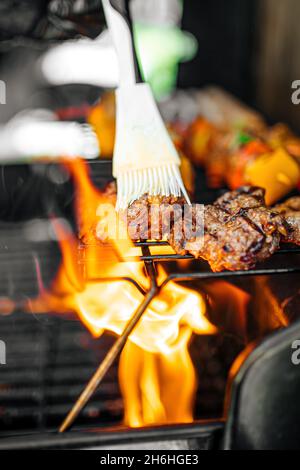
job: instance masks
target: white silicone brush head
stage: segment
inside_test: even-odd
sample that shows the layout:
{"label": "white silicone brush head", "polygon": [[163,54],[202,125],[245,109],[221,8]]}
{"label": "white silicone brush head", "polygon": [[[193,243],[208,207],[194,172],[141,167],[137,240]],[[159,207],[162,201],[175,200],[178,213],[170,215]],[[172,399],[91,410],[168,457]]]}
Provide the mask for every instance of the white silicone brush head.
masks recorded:
{"label": "white silicone brush head", "polygon": [[190,202],[179,171],[180,159],[162,120],[148,84],[137,84],[118,88],[116,93],[117,107],[117,126],[113,165],[113,173],[117,180],[118,187],[117,210],[124,209],[144,194],[166,196],[173,196],[178,197],[182,195]]}
{"label": "white silicone brush head", "polygon": [[191,203],[183,183],[181,175],[177,164],[168,163],[168,164],[154,168],[148,168],[130,171],[121,173],[117,179],[118,191],[116,210],[121,210],[125,209],[133,202],[145,194],[149,194],[151,196],[172,196],[179,197],[183,195],[189,205]]}

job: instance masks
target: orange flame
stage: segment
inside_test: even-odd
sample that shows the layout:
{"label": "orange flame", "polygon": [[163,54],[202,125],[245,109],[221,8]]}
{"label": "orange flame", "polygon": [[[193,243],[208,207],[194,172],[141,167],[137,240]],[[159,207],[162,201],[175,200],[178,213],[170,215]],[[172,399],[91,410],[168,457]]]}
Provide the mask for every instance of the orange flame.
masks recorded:
{"label": "orange flame", "polygon": [[120,384],[125,403],[125,424],[135,427],[146,425],[189,422],[193,422],[193,407],[196,388],[196,380],[195,373],[188,349],[188,345],[192,332],[190,327],[182,327],[170,353],[151,353],[137,346],[131,341],[127,343],[121,355],[119,373]]}
{"label": "orange flame", "polygon": [[[196,292],[170,282],[151,303],[133,332],[121,356],[119,372],[120,383],[125,405],[125,422],[130,426],[141,426],[149,424],[188,422],[193,421],[193,404],[196,387],[195,371],[187,348],[193,332],[197,333],[214,334],[217,329],[205,318],[206,306],[203,297]],[[125,251],[132,249],[132,243],[128,240],[118,241],[112,249],[98,242],[95,233],[98,221],[96,215],[99,204],[105,202],[103,194],[91,184],[86,163],[79,161],[65,164],[74,179],[76,190],[76,199],[75,204],[79,227],[79,235],[85,242],[78,250],[79,242],[69,230],[58,221],[53,221],[54,229],[60,244],[63,259],[62,264],[50,292],[42,291],[38,299],[31,302],[30,309],[36,311],[75,311],[94,336],[98,337],[108,330],[119,336],[143,299],[143,295],[136,286],[124,280],[111,281],[102,281],[98,278],[117,278],[130,275],[143,289],[149,288],[149,281],[144,272],[144,264],[140,262],[119,262]],[[159,282],[162,282],[166,275],[163,269],[159,266]]]}

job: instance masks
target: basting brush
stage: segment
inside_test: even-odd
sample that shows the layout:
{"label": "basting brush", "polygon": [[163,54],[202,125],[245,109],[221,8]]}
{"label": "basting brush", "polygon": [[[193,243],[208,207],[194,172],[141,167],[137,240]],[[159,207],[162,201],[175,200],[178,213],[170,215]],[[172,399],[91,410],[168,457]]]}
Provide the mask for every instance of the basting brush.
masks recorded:
{"label": "basting brush", "polygon": [[125,209],[135,200],[144,194],[177,197],[183,195],[190,205],[189,197],[183,183],[179,168],[180,164],[180,159],[161,117],[149,85],[142,82],[134,47],[133,32],[128,0],[102,0],[107,21],[114,43],[118,58],[120,75],[119,86],[116,92],[117,115],[116,120],[116,137],[113,164],[113,175],[117,180],[118,192],[116,210]]}

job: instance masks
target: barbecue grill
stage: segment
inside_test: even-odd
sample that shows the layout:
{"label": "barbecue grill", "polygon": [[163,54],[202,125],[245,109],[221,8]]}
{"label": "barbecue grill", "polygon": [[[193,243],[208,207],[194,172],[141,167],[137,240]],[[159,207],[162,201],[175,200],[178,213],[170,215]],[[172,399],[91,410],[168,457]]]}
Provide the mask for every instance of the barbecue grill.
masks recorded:
{"label": "barbecue grill", "polygon": [[[77,236],[79,213],[76,175],[59,164],[32,160],[31,164],[0,165],[0,449],[63,449],[132,450],[299,449],[300,423],[300,353],[300,247],[285,245],[265,262],[250,271],[212,272],[205,261],[174,253],[166,241],[138,241],[130,252],[137,256],[125,256],[112,244],[92,246],[94,232],[85,245]],[[296,160],[300,158],[300,140],[295,144],[299,130],[298,82],[290,79],[299,75],[299,61],[286,59],[286,50],[297,50],[297,2],[287,1],[277,8],[269,1],[191,2],[180,0],[149,2],[135,1],[138,36],[142,32],[150,54],[143,67],[158,96],[166,96],[159,104],[165,121],[171,124],[171,132],[191,165],[184,172],[197,203],[211,204],[229,189],[220,187],[224,180],[233,187],[214,152],[201,152],[202,143],[197,140],[191,147],[189,127],[181,147],[181,133],[186,134],[186,126],[197,121],[197,113],[222,132],[228,127],[236,133],[231,150],[260,135],[262,121],[268,120],[267,127],[281,121],[293,127],[285,161],[297,168]],[[104,87],[115,87],[117,80],[107,34],[99,37],[105,22],[100,0],[48,0],[27,2],[31,6],[24,10],[24,0],[2,0],[0,22],[0,130],[8,128],[20,111],[30,107],[47,108],[46,116],[93,125],[100,142],[100,159],[88,162],[92,184],[97,188],[103,188],[112,181],[112,163],[103,159],[112,154],[114,118],[112,96],[98,102]],[[203,302],[203,319],[216,328],[192,337],[185,347],[198,386],[193,397],[194,422],[158,425],[129,428],[125,425],[128,409],[122,381],[122,349],[132,345],[126,342],[151,302],[167,306],[175,282],[179,291],[197,293]],[[99,338],[92,336],[83,323],[96,335],[92,325],[80,307],[93,303],[98,282],[115,287],[121,280],[138,307],[120,335],[106,332]],[[62,240],[49,220],[59,223],[72,237],[72,270],[65,283],[86,280],[87,291],[74,294],[73,302],[64,304],[64,285],[59,276],[67,264]],[[269,176],[269,186],[285,185],[286,193],[297,185],[297,171],[286,172],[280,156],[272,179],[267,165],[254,176]],[[76,418],[68,432],[58,433],[59,428],[95,372],[97,382],[86,405],[71,417]],[[99,253],[115,256],[117,265],[109,264],[110,272],[121,272],[122,276],[98,277],[104,269]],[[157,365],[149,383],[167,381],[170,375]],[[194,55],[197,41],[201,46],[195,58],[178,66],[179,57]],[[160,382],[144,397],[150,402],[158,387],[158,395],[165,392]],[[148,353],[134,344],[133,351],[142,362]],[[148,364],[132,365],[132,370],[143,376]],[[139,275],[123,275],[128,262]],[[174,384],[168,405],[178,404]],[[252,108],[246,107],[222,92],[223,88]],[[56,304],[39,302],[55,292]],[[139,376],[131,390],[147,387]],[[159,24],[168,25],[163,36],[156,34]],[[273,137],[290,131],[279,125]],[[174,359],[175,366],[182,386],[182,370]],[[192,168],[192,162],[208,168],[204,169]],[[95,53],[102,68],[95,68]],[[7,157],[6,147],[2,145],[2,156]],[[277,144],[267,139],[276,152]],[[86,38],[96,38],[97,44]]]}
{"label": "barbecue grill", "polygon": [[[95,395],[79,416],[73,431],[64,436],[57,436],[56,430],[93,373],[117,340],[108,334],[94,341],[78,320],[72,314],[63,316],[49,314],[33,315],[20,311],[5,317],[0,317],[1,337],[7,343],[7,365],[1,368],[0,398],[1,402],[0,423],[0,448],[92,448],[133,448],[182,449],[201,449],[218,448],[224,445],[235,447],[235,440],[230,438],[226,427],[224,442],[224,424],[222,411],[228,374],[232,364],[244,348],[243,343],[235,335],[200,336],[191,344],[191,354],[197,369],[200,385],[196,396],[195,423],[191,425],[157,427],[141,430],[128,430],[121,425],[123,409],[117,378],[117,360],[112,363]],[[136,242],[136,248],[140,251],[139,260],[145,264],[145,270],[150,279],[150,289],[146,292],[132,277],[122,279],[133,284],[144,294],[145,298],[134,319],[142,315],[148,303],[171,281],[187,283],[194,287],[194,282],[213,282],[217,279],[225,279],[231,282],[241,282],[263,276],[288,278],[297,282],[300,269],[298,260],[299,248],[291,247],[283,249],[266,263],[251,271],[212,273],[205,262],[191,260],[190,256],[152,254],[151,250],[166,247],[167,242]],[[11,296],[20,299],[31,296],[37,291],[37,277],[35,259],[43,257],[42,276],[44,285],[48,286],[60,263],[60,254],[55,242],[39,242],[26,246],[19,226],[11,224],[7,226],[6,240],[2,229],[2,245],[7,247],[1,254],[2,297],[7,295],[7,285],[11,286]],[[111,163],[103,162],[91,162],[92,180],[98,186],[103,186],[110,177]],[[166,278],[158,284],[156,264],[161,262],[167,269]],[[286,330],[295,338],[300,335],[297,323]],[[10,251],[15,251],[15,264],[9,267]],[[274,333],[274,341],[280,343],[282,332]],[[189,270],[181,266],[181,261],[190,261]],[[230,416],[231,429],[235,429],[235,416]],[[292,373],[297,375],[297,368],[293,365]],[[16,246],[22,247],[17,255]],[[122,340],[126,339],[127,331]]]}

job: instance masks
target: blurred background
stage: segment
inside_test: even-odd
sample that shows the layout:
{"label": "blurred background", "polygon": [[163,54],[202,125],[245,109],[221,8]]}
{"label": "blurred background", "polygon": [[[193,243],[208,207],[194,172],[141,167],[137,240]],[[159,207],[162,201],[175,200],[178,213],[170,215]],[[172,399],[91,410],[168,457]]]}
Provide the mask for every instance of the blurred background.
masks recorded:
{"label": "blurred background", "polygon": [[[224,181],[232,189],[246,182],[265,187],[271,195],[268,202],[274,203],[295,188],[299,181],[300,141],[296,135],[300,130],[300,107],[292,103],[292,83],[300,78],[298,10],[300,6],[296,0],[229,0],[225,2],[221,0],[131,0],[130,5],[133,19],[136,50],[144,77],[150,84],[177,147],[190,161],[183,160],[182,167],[187,176],[185,183],[189,190],[194,187],[192,163],[202,167],[208,164],[206,170],[209,187],[222,187],[225,174],[235,174],[234,181]],[[0,4],[0,81],[5,84],[6,104],[0,104],[0,163],[35,163],[41,157],[81,156],[87,159],[111,158],[114,144],[115,110],[113,91],[118,86],[118,64],[113,46],[106,24],[101,0],[2,0]],[[6,165],[1,168],[2,174],[0,214],[13,213],[14,196],[8,193],[22,172],[26,170],[16,191],[23,190],[28,172],[44,184],[40,174],[41,165],[19,165],[17,169]],[[270,182],[264,180],[266,161],[260,159],[249,177],[239,166],[279,147],[284,147],[288,154],[273,152],[268,168]],[[223,168],[227,152],[234,154],[230,164]],[[86,123],[96,136],[86,136]],[[236,145],[245,156],[235,156]],[[49,197],[47,193],[45,205],[48,213]],[[242,170],[245,174],[243,178],[238,177]],[[31,198],[26,207],[32,208]],[[246,144],[254,140],[249,149]],[[72,124],[64,127],[61,122]],[[62,191],[63,200],[68,199]],[[239,99],[239,104],[232,97]]]}
{"label": "blurred background", "polygon": [[[298,20],[300,5],[297,0],[242,0],[200,0],[179,0],[141,1],[132,1],[136,26],[137,44],[145,50],[144,66],[160,99],[171,91],[175,84],[180,88],[200,87],[207,84],[221,85],[274,121],[283,120],[295,129],[300,130],[300,108],[291,104],[291,82],[299,78],[300,61],[298,50],[300,39]],[[39,86],[41,79],[35,69],[37,59],[61,42],[82,38],[97,39],[105,27],[104,17],[100,0],[2,0],[0,7],[0,76],[7,84],[7,105],[0,108],[1,122],[5,121],[24,107],[45,105],[54,106],[67,104],[71,92],[73,104],[82,100],[93,101],[99,94],[97,87],[84,83],[77,85],[76,90],[57,89],[45,90],[45,84],[50,88],[54,81],[55,69],[51,73],[43,87]],[[115,66],[111,64],[110,77],[102,76],[103,84],[114,86],[116,78]],[[77,82],[87,82],[88,78],[79,76]],[[90,82],[95,84],[96,79],[91,71]],[[103,49],[108,45],[102,37]],[[80,54],[75,66],[80,65]],[[180,62],[178,76],[176,67]],[[163,77],[158,73],[164,69]],[[57,67],[53,58],[53,68]],[[97,78],[101,82],[101,72]]]}

